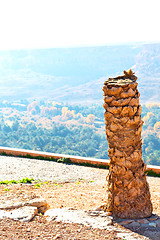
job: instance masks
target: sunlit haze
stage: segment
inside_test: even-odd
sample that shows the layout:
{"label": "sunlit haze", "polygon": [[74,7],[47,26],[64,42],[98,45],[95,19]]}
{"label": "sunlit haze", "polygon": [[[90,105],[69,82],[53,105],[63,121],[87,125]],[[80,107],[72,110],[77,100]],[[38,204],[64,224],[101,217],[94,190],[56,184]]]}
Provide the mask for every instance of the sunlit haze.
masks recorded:
{"label": "sunlit haze", "polygon": [[121,0],[114,0],[110,1],[104,0],[36,0],[0,0],[0,50],[13,49],[36,48],[64,47],[85,46],[90,46],[136,42],[160,42],[159,24],[160,22],[159,5],[159,1],[154,0],[150,1],[138,0],[133,1]]}

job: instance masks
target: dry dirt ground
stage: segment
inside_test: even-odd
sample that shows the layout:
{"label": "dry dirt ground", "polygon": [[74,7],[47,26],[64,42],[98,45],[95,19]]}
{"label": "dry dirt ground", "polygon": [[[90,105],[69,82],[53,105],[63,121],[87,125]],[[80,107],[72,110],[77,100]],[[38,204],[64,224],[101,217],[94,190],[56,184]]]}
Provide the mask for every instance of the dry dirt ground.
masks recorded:
{"label": "dry dirt ground", "polygon": [[[92,176],[91,180],[86,179],[82,179],[71,181],[66,181],[58,183],[53,181],[43,182],[43,184],[39,183],[39,186],[35,183],[29,184],[22,184],[0,185],[0,194],[8,199],[14,195],[21,194],[25,192],[26,194],[31,193],[45,198],[51,208],[70,208],[87,210],[92,209],[92,210],[106,202],[107,194],[106,188],[107,184],[104,178],[107,174],[108,170],[83,167],[88,173],[92,171]],[[93,228],[77,224],[63,223],[61,222],[47,221],[45,217],[39,214],[30,222],[23,222],[8,220],[0,220],[0,239],[10,240],[23,239],[68,239],[76,240],[81,239],[96,239],[101,240],[106,239],[110,240],[117,239],[125,239],[125,237],[118,237],[116,232],[111,230],[111,231],[104,229]],[[150,187],[152,201],[154,210],[152,211],[160,216],[160,178],[151,177],[147,177]],[[150,239],[145,236],[141,230],[139,228],[126,231],[133,233],[135,237],[134,239]],[[114,223],[117,228],[117,232],[120,232],[126,229],[117,223]],[[94,182],[93,176],[103,176],[103,181],[95,180]],[[64,167],[64,164],[60,164],[58,168]]]}

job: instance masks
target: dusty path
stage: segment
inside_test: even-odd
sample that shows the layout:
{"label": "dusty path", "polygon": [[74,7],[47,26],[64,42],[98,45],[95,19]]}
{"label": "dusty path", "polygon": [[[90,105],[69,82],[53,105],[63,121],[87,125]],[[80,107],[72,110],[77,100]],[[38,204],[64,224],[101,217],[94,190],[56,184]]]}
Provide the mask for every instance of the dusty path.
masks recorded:
{"label": "dusty path", "polygon": [[106,182],[106,177],[108,170],[99,169],[88,167],[73,165],[64,164],[51,161],[39,160],[14,157],[4,156],[0,156],[0,181],[5,180],[16,180],[28,177],[29,178],[39,179],[42,181],[68,182],[73,182],[78,180],[79,179],[91,180],[98,181]]}

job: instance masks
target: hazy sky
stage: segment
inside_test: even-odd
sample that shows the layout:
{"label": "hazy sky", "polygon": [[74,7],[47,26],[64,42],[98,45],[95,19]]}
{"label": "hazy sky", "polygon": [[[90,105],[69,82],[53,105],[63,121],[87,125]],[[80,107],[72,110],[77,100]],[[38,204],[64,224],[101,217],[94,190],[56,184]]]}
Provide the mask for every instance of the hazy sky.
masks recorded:
{"label": "hazy sky", "polygon": [[149,41],[160,42],[160,15],[159,11],[160,7],[160,1],[156,0],[85,0],[0,0],[0,49],[13,49],[32,48],[63,47],[86,46],[93,46],[119,43],[140,42]]}

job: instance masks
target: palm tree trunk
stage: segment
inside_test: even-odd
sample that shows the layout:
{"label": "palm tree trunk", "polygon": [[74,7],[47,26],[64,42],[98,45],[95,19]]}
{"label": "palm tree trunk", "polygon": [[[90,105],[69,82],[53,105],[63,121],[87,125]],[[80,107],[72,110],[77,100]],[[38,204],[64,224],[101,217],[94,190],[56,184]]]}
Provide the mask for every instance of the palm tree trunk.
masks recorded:
{"label": "palm tree trunk", "polygon": [[106,132],[109,148],[108,154],[110,159],[110,166],[108,178],[108,199],[105,211],[110,211],[115,217],[126,218],[140,218],[149,217],[152,213],[152,204],[150,198],[149,186],[147,182],[145,173],[146,167],[142,159],[142,145],[141,134],[143,121],[141,119],[141,107],[139,104],[139,93],[137,89],[136,77],[131,70],[129,70],[131,74],[127,74],[124,70],[124,75],[114,78],[110,78],[104,82],[103,90],[104,92],[104,105],[105,111],[104,115],[105,119]]}

